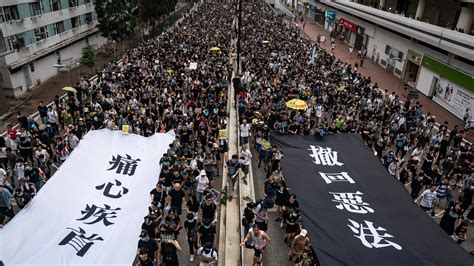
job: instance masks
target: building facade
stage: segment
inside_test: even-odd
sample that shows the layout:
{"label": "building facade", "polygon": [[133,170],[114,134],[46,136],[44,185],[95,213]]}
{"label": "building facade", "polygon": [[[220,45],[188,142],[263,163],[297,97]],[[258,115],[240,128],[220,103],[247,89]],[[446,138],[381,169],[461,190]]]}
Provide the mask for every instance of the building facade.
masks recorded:
{"label": "building facade", "polygon": [[[316,1],[312,0],[308,9],[310,18],[333,34],[358,50],[366,51],[367,57],[391,73],[402,79],[401,84],[406,84],[429,97],[459,118],[464,117],[467,108],[474,117],[474,36],[468,34],[472,26],[472,18],[474,14],[473,3],[464,2],[460,8],[460,14],[457,18],[459,26],[463,26],[464,32],[454,29],[438,26],[431,23],[400,15],[364,4],[353,1]],[[377,4],[389,3],[394,4],[395,0],[378,1]],[[423,3],[441,0],[417,0]]]}
{"label": "building facade", "polygon": [[16,97],[25,93],[28,89],[38,85],[57,74],[59,70],[58,65],[63,65],[70,69],[80,60],[82,48],[88,45],[98,48],[106,44],[106,39],[101,36],[97,26],[97,16],[94,10],[94,0],[1,0],[0,5],[0,88],[3,88],[6,95]]}

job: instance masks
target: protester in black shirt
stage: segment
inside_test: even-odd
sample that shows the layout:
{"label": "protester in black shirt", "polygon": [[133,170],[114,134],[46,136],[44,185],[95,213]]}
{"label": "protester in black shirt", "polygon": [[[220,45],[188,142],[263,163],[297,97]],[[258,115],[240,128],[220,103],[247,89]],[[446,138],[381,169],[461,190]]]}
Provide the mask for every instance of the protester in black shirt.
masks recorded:
{"label": "protester in black shirt", "polygon": [[176,211],[177,216],[181,215],[182,211],[183,198],[185,197],[185,194],[181,187],[179,183],[175,183],[177,184],[174,184],[174,189],[169,191],[169,196],[171,199],[171,209]]}
{"label": "protester in black shirt", "polygon": [[177,251],[181,251],[181,248],[178,241],[176,240],[166,240],[161,243],[160,252],[162,256],[162,264],[160,265],[167,266],[178,266],[179,264],[177,253]]}
{"label": "protester in black shirt", "polygon": [[174,170],[172,177],[172,184],[174,185],[178,184],[182,186],[184,181],[184,177],[180,174],[180,171],[176,169],[177,170]]}
{"label": "protester in black shirt", "polygon": [[167,195],[165,191],[163,191],[162,186],[160,183],[157,183],[155,189],[151,190],[150,192],[151,200],[157,203],[158,207],[160,208],[164,205],[164,201],[165,201]]}
{"label": "protester in black shirt", "polygon": [[184,222],[184,226],[186,233],[186,239],[187,239],[190,252],[190,262],[194,261],[194,252],[197,248],[197,241],[198,235],[197,237],[197,232],[199,228],[198,222],[195,218],[195,217],[194,213],[189,212],[186,217],[186,221]]}
{"label": "protester in black shirt", "polygon": [[170,189],[171,191],[172,185],[172,175],[174,175],[170,172],[169,167],[169,166],[164,165],[166,166],[163,166],[161,173],[160,171],[159,181],[163,186],[166,193],[168,193]]}
{"label": "protester in black shirt", "polygon": [[143,230],[140,235],[140,239],[138,242],[138,247],[137,254],[139,254],[141,248],[145,248],[147,250],[148,256],[152,261],[155,261],[155,257],[156,259],[158,255],[158,246],[155,239],[149,237],[149,236],[148,232]]}
{"label": "protester in black shirt", "polygon": [[215,226],[212,222],[212,221],[207,219],[203,219],[198,231],[199,235],[199,243],[198,243],[200,246],[205,244],[206,242],[215,243],[215,238],[216,230]]}
{"label": "protester in black shirt", "polygon": [[205,199],[206,200],[201,203],[199,211],[199,221],[208,220],[215,222],[217,222],[217,207],[211,195],[206,195]]}
{"label": "protester in black shirt", "polygon": [[146,248],[143,247],[139,249],[138,258],[138,262],[134,265],[137,266],[154,266],[154,264],[152,259],[148,257],[148,252]]}

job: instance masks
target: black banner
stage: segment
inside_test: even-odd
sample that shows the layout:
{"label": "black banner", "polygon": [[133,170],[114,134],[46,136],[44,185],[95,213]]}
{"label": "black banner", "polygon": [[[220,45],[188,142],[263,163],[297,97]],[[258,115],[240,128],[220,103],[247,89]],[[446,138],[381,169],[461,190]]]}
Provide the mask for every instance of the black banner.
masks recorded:
{"label": "black banner", "polygon": [[449,237],[430,216],[426,214],[415,204],[403,185],[390,175],[358,135],[350,134],[340,134],[321,138],[310,136],[289,136],[275,135],[272,141],[282,149],[284,156],[282,163],[284,174],[292,193],[296,193],[302,211],[304,228],[308,230],[311,241],[318,252],[322,265],[473,265],[474,260],[466,251]]}

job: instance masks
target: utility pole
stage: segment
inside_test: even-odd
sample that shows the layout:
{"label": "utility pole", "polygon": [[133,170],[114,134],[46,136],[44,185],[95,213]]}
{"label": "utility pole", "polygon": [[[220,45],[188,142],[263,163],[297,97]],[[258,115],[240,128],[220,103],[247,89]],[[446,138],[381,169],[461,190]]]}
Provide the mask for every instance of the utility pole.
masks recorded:
{"label": "utility pole", "polygon": [[237,18],[238,16],[237,23],[237,44],[236,42],[237,56],[236,60],[237,62],[237,74],[240,74],[241,54],[241,35],[242,15],[242,0],[238,0],[237,3]]}
{"label": "utility pole", "polygon": [[138,0],[138,18],[139,36],[139,42],[140,44],[143,40],[143,33],[142,16],[142,0]]}

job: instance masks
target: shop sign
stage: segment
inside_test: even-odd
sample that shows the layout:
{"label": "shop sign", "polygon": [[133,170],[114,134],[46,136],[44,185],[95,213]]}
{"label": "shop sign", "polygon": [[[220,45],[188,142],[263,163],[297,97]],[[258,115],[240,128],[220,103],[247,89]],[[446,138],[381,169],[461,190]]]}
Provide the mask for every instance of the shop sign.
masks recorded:
{"label": "shop sign", "polygon": [[335,18],[335,12],[331,10],[327,10],[326,13],[326,17],[330,20],[334,20]]}
{"label": "shop sign", "polygon": [[342,19],[340,19],[339,22],[340,25],[342,25],[350,30],[354,32],[356,32],[358,26],[357,25],[350,22],[346,20]]}

